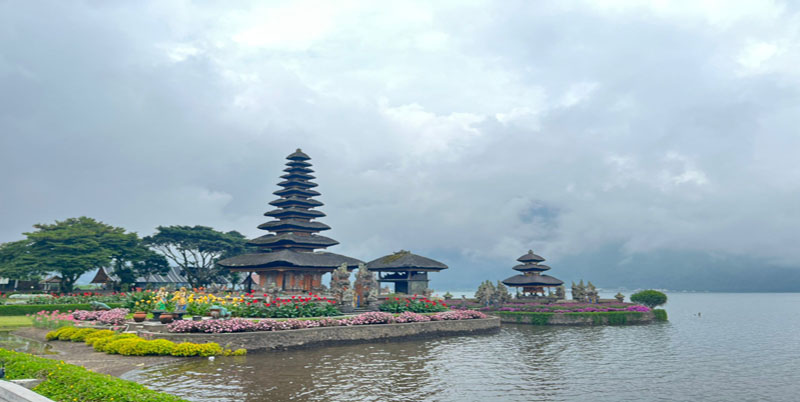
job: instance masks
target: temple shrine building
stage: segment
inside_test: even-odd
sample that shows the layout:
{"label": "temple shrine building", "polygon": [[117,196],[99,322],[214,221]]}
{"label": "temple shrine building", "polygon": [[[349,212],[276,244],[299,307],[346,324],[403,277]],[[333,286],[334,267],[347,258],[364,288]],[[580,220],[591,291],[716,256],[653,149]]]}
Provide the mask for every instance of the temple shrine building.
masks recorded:
{"label": "temple shrine building", "polygon": [[259,225],[258,228],[272,233],[248,241],[248,244],[257,247],[257,252],[236,256],[219,261],[220,265],[234,271],[240,271],[249,273],[247,278],[256,281],[255,285],[264,290],[273,287],[283,291],[320,291],[322,287],[322,276],[333,271],[342,264],[346,264],[349,270],[355,269],[361,261],[351,257],[323,251],[315,251],[339,244],[336,240],[317,234],[322,231],[329,230],[329,226],[316,220],[326,214],[316,209],[324,204],[313,198],[321,194],[312,189],[318,185],[310,180],[314,178],[309,156],[298,149],[288,156],[284,175],[279,177],[284,180],[277,184],[283,188],[274,192],[279,198],[269,203],[276,208],[263,214],[274,219]]}
{"label": "temple shrine building", "polygon": [[[548,266],[540,263],[546,260],[529,249],[528,253],[518,258],[517,261],[522,263],[511,268],[522,273],[508,278],[501,282],[507,286],[515,287],[524,296],[535,297],[538,293],[545,297],[545,289],[559,288],[564,282],[552,276],[542,274],[542,272],[552,269]],[[563,298],[563,294],[560,298]]]}
{"label": "temple shrine building", "polygon": [[414,294],[425,294],[428,288],[428,272],[438,272],[448,268],[448,266],[435,260],[417,255],[404,250],[373,260],[366,264],[367,270],[378,273],[378,282],[383,283],[393,283],[395,293]]}

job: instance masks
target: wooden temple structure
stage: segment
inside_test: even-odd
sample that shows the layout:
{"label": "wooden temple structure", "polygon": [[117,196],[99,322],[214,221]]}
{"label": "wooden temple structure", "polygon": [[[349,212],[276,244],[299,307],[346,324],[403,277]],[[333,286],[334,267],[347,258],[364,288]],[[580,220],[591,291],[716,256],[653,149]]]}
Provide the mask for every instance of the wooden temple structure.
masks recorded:
{"label": "wooden temple structure", "polygon": [[331,272],[344,263],[351,270],[356,268],[361,261],[357,259],[337,254],[314,250],[322,249],[338,244],[336,240],[316,234],[322,231],[331,229],[328,225],[314,220],[326,215],[322,212],[316,209],[324,204],[312,198],[321,194],[312,189],[318,185],[310,181],[314,178],[309,156],[298,149],[288,156],[284,175],[280,176],[283,180],[277,185],[283,188],[274,192],[280,198],[268,203],[276,208],[263,214],[274,219],[258,226],[258,228],[272,233],[251,240],[247,243],[257,247],[257,252],[228,258],[217,262],[222,266],[232,270],[259,274],[247,276],[258,280],[257,286],[263,290],[273,289],[290,292],[322,291],[322,275]]}
{"label": "wooden temple structure", "polygon": [[521,287],[521,297],[537,297],[540,293],[542,297],[546,297],[545,290],[548,289],[556,288],[555,296],[559,299],[564,299],[563,281],[551,276],[542,274],[542,272],[552,269],[548,266],[540,263],[546,260],[529,249],[528,253],[522,256],[516,260],[522,263],[511,268],[522,273],[503,280],[502,283],[510,287],[515,287],[520,292]]}
{"label": "wooden temple structure", "polygon": [[448,268],[448,266],[440,262],[414,254],[408,251],[402,250],[401,251],[376,259],[366,264],[367,270],[378,273],[378,283],[386,282],[394,284],[395,293],[414,294],[426,294],[428,287],[428,272],[437,272]]}

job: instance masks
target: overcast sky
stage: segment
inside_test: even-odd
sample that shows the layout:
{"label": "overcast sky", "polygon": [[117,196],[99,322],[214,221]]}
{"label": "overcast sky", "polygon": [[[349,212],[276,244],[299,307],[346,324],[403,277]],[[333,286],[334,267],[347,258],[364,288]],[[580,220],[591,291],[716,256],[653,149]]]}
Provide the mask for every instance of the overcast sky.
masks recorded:
{"label": "overcast sky", "polygon": [[205,225],[256,237],[287,155],[299,147],[312,157],[329,233],[342,244],[328,250],[368,261],[402,248],[446,262],[451,269],[433,276],[434,289],[470,289],[485,279],[499,280],[513,275],[514,260],[531,248],[548,259],[552,275],[565,280],[589,279],[604,286],[714,288],[710,280],[742,285],[760,276],[771,283],[799,277],[800,266],[800,12],[791,3],[746,1],[458,2],[237,2],[207,2],[3,1],[0,10],[0,241],[18,240],[35,223],[86,215],[148,236],[159,225]]}

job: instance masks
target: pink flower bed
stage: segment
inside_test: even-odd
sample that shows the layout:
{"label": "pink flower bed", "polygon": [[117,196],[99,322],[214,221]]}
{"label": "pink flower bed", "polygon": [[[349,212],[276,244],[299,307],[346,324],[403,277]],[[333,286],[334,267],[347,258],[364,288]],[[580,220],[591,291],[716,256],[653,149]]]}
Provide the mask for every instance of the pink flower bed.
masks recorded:
{"label": "pink flower bed", "polygon": [[212,333],[223,333],[265,331],[273,331],[323,327],[364,325],[436,321],[476,319],[486,318],[486,314],[476,311],[463,311],[453,310],[427,316],[410,312],[403,313],[396,317],[392,314],[383,312],[371,312],[363,313],[353,317],[340,319],[325,318],[317,320],[304,320],[292,319],[281,321],[266,319],[255,321],[238,318],[234,318],[227,320],[212,320],[194,321],[182,320],[173,322],[167,326],[168,332],[179,333],[195,332]]}
{"label": "pink flower bed", "polygon": [[97,311],[77,310],[72,313],[73,319],[81,321],[97,321],[104,324],[113,325],[123,325],[126,321],[126,316],[130,310],[122,308],[116,308],[106,311]]}

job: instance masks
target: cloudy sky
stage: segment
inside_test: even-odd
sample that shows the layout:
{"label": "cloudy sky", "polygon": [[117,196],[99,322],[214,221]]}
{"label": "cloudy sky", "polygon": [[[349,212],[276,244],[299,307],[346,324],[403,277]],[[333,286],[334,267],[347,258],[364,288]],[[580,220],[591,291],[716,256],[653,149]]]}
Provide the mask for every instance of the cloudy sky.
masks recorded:
{"label": "cloudy sky", "polygon": [[153,1],[149,3],[0,1],[0,241],[16,240],[35,223],[85,215],[147,235],[158,225],[205,225],[257,236],[287,155],[299,147],[312,156],[330,235],[342,243],[329,250],[369,260],[402,248],[446,262],[451,269],[433,276],[432,288],[469,290],[485,279],[500,280],[514,274],[515,259],[531,248],[548,259],[552,275],[567,281],[584,278],[602,286],[653,287],[706,290],[800,290],[800,68],[800,10],[790,3],[745,1],[459,2],[238,2]]}

